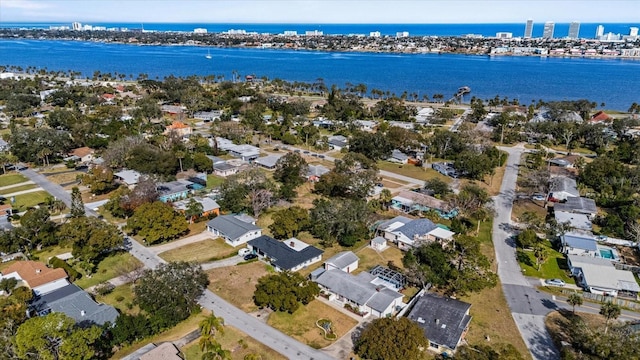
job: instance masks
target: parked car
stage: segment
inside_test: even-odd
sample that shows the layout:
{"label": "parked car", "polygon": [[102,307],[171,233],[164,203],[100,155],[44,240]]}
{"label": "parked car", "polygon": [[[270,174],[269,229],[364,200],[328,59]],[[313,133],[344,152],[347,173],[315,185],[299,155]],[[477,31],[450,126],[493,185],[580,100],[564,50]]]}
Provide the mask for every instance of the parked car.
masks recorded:
{"label": "parked car", "polygon": [[546,281],[545,279],[545,284],[552,286],[557,286],[561,287],[565,286],[565,282],[563,280],[559,279],[547,279]]}
{"label": "parked car", "polygon": [[238,251],[238,255],[243,257],[251,253],[251,250],[248,248],[243,248]]}
{"label": "parked car", "polygon": [[325,155],[319,154],[318,157],[324,159],[325,157]]}
{"label": "parked car", "polygon": [[532,195],[532,200],[541,201],[545,201],[546,199],[546,195],[544,194],[536,194]]}
{"label": "parked car", "polygon": [[255,254],[252,253],[248,254],[244,256],[244,260],[246,261],[254,259],[258,257],[256,254]]}

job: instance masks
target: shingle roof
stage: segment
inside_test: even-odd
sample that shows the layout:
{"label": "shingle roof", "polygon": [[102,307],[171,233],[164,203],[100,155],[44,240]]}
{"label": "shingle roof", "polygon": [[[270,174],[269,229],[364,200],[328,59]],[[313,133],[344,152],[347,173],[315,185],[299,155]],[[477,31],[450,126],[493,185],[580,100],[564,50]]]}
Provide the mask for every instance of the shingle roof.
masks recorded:
{"label": "shingle roof", "polygon": [[445,201],[436,198],[432,196],[414,191],[405,191],[400,192],[393,200],[400,202],[407,206],[412,206],[415,204],[425,206],[434,209],[438,210],[449,211],[450,208]]}
{"label": "shingle roof", "polygon": [[379,312],[385,311],[393,302],[396,299],[403,297],[403,295],[399,293],[382,286],[377,286],[371,283],[375,276],[365,272],[359,274],[355,276],[337,269],[328,270],[321,274],[316,280],[317,283],[327,288],[332,292],[344,297],[362,306],[366,305]]}
{"label": "shingle roof", "polygon": [[277,162],[282,156],[283,155],[267,155],[269,156],[260,157],[254,161],[255,163],[266,167],[271,168],[275,167],[275,166]]}
{"label": "shingle roof", "polygon": [[249,232],[262,229],[257,226],[250,223],[245,222],[239,219],[233,215],[221,215],[207,222],[207,226],[216,230],[221,233],[226,237],[233,240],[240,238],[243,235]]}
{"label": "shingle roof", "polygon": [[44,263],[33,261],[18,261],[1,271],[5,275],[15,272],[17,272],[21,279],[27,283],[29,287],[33,288],[58,280],[68,278],[66,273],[62,268],[52,269],[47,267]]}
{"label": "shingle roof", "polygon": [[119,314],[115,308],[109,305],[96,303],[86,292],[73,283],[42,296],[31,304],[32,308],[37,311],[41,311],[49,309],[53,312],[58,312],[63,313],[74,319],[79,326],[88,326],[92,324],[102,325],[107,322],[114,323]]}
{"label": "shingle roof", "polygon": [[339,269],[341,269],[353,263],[354,262],[359,260],[358,256],[351,251],[344,251],[337,254],[325,261],[326,264],[329,264]]}
{"label": "shingle roof", "polygon": [[430,293],[426,293],[417,299],[412,309],[407,317],[416,322],[424,330],[425,334],[429,341],[449,348],[455,350],[464,332],[467,328],[471,320],[471,316],[467,315],[472,304]]}
{"label": "shingle roof", "polygon": [[413,239],[416,235],[420,236],[424,235],[437,228],[437,227],[431,220],[427,219],[416,219],[407,223],[403,226],[394,231],[401,233],[410,239]]}
{"label": "shingle roof", "polygon": [[568,197],[565,203],[558,203],[554,205],[554,211],[563,211],[580,213],[589,214],[593,214],[597,213],[597,207],[595,201],[592,199],[581,197]]}
{"label": "shingle roof", "polygon": [[307,176],[321,176],[329,172],[330,170],[324,166],[322,165],[312,165],[312,164],[308,166]]}
{"label": "shingle roof", "polygon": [[632,272],[624,270],[619,270],[614,267],[610,260],[585,256],[573,255],[568,255],[569,261],[572,267],[579,267],[582,271],[585,280],[588,286],[600,287],[604,288],[637,292],[640,292],[640,287],[637,283]]}
{"label": "shingle roof", "polygon": [[130,185],[137,184],[138,180],[141,175],[140,173],[134,170],[124,170],[114,173],[114,176],[116,176],[120,178],[126,183]]}
{"label": "shingle roof", "polygon": [[286,270],[292,269],[303,263],[316,257],[322,254],[323,250],[317,248],[309,245],[298,251],[290,247],[285,243],[265,235],[263,235],[255,239],[248,241],[248,245],[259,249],[268,257],[272,260],[273,265]]}
{"label": "shingle roof", "polygon": [[399,150],[395,149],[392,151],[391,158],[403,161],[408,159],[408,156]]}
{"label": "shingle roof", "polygon": [[559,176],[552,180],[551,188],[551,192],[566,192],[572,195],[578,197],[580,192],[577,190],[577,184],[575,180],[571,178],[564,176]]}

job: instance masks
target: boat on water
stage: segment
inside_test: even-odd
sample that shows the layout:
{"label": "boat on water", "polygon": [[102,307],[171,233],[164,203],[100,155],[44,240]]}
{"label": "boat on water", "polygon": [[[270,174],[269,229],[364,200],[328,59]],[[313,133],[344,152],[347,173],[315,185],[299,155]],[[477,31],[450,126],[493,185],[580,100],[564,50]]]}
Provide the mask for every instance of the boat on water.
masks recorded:
{"label": "boat on water", "polygon": [[462,96],[471,92],[471,88],[468,86],[464,86],[459,88],[455,96]]}
{"label": "boat on water", "polygon": [[212,57],[210,53],[210,51],[208,48],[208,52],[206,56],[204,57],[207,59],[212,59]]}

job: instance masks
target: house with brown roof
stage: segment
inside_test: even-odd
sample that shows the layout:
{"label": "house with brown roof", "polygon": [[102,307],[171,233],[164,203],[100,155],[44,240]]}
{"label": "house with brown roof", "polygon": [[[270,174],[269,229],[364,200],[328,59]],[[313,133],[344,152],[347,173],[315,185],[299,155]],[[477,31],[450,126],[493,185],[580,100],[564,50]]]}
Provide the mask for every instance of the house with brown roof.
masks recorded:
{"label": "house with brown roof", "polygon": [[32,289],[36,295],[43,295],[63,287],[69,285],[66,272],[60,268],[54,269],[48,268],[43,262],[29,261],[18,261],[3,270],[0,279],[9,278],[13,278],[17,280],[20,286],[26,286]]}
{"label": "house with brown roof", "polygon": [[93,160],[94,156],[95,150],[89,147],[82,147],[74,149],[69,153],[70,158],[71,157],[82,163],[87,163]]}
{"label": "house with brown roof", "polygon": [[164,133],[167,134],[173,132],[180,136],[183,136],[188,135],[192,133],[192,130],[190,126],[180,121],[175,121],[170,125],[166,126],[166,128]]}
{"label": "house with brown roof", "polygon": [[597,112],[590,118],[590,122],[596,123],[609,122],[612,120],[612,117],[607,114],[603,111],[602,110]]}

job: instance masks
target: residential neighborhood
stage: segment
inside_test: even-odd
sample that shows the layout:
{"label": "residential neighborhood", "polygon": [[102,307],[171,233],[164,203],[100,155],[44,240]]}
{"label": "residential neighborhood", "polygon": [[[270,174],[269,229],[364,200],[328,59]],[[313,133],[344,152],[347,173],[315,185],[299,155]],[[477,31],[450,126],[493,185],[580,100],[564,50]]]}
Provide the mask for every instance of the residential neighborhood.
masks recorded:
{"label": "residential neighborhood", "polygon": [[[623,333],[640,312],[640,262],[635,150],[639,143],[633,133],[640,125],[632,112],[605,117],[595,105],[574,101],[532,104],[530,108],[493,99],[475,99],[469,104],[409,101],[406,97],[360,97],[354,89],[312,90],[277,81],[246,80],[233,82],[190,78],[127,81],[114,79],[70,80],[59,74],[35,73],[0,79],[0,90],[37,86],[46,92],[25,100],[0,91],[0,110],[10,121],[3,124],[4,147],[0,188],[3,230],[0,234],[0,305],[12,314],[17,334],[55,322],[69,324],[69,334],[91,333],[89,358],[202,358],[216,346],[200,347],[201,339],[214,342],[234,360],[260,354],[265,359],[338,359],[365,358],[366,331],[385,331],[384,321],[392,320],[419,338],[425,358],[456,357],[485,350],[513,359],[544,358],[544,354],[558,354],[554,330],[543,323],[546,317],[578,312],[592,315],[614,334]],[[611,319],[599,314],[602,306],[617,306],[621,313]],[[541,354],[532,345],[531,328],[543,335]],[[201,323],[224,323],[224,331],[210,330]],[[20,340],[11,351],[35,351]],[[605,142],[600,138],[606,128],[616,133]],[[6,330],[14,324],[0,320]],[[522,307],[527,298],[535,305]]]}

